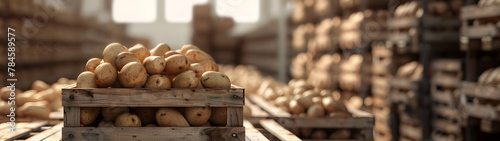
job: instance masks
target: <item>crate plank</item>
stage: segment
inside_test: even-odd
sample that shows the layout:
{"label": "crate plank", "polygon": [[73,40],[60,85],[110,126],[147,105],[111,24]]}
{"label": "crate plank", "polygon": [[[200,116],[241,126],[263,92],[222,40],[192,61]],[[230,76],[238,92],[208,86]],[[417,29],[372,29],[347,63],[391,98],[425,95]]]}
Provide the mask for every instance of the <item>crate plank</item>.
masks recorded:
{"label": "crate plank", "polygon": [[495,26],[496,25],[491,24],[488,24],[484,25],[470,26],[462,27],[461,30],[461,36],[463,36],[467,37],[471,39],[479,39],[483,37],[498,37],[500,32],[500,29]]}
{"label": "crate plank", "polygon": [[62,132],[57,132],[55,133],[43,140],[44,141],[61,141],[62,139]]}
{"label": "crate plank", "polygon": [[432,100],[437,102],[442,103],[449,105],[457,105],[454,100],[453,95],[450,93],[443,92],[439,91],[433,91],[431,94],[431,96]]}
{"label": "crate plank", "polygon": [[262,108],[266,111],[270,113],[273,117],[291,117],[291,115],[287,112],[286,112],[279,108],[272,105],[267,102],[262,98],[258,96],[250,95],[246,96],[253,102],[260,106]]}
{"label": "crate plank", "polygon": [[418,82],[415,82],[405,78],[399,78],[395,77],[395,78],[390,79],[389,84],[390,82],[390,85],[394,88],[410,90],[417,90],[418,88]]}
{"label": "crate plank", "polygon": [[[293,118],[282,118],[276,119],[278,123],[279,123],[285,127],[300,127],[321,128],[372,128],[374,125],[374,118],[372,117],[347,118],[337,117],[307,117],[295,118],[291,117]],[[324,124],[327,123],[329,124]]]}
{"label": "crate plank", "polygon": [[475,5],[471,5],[469,6],[465,6],[461,8],[460,17],[461,20],[469,20],[483,18],[489,17],[500,16],[500,6],[498,5],[480,6]]}
{"label": "crate plank", "polygon": [[461,87],[461,92],[466,95],[468,96],[486,99],[499,100],[500,100],[500,94],[499,96],[500,90],[500,88],[496,88],[498,87],[495,85],[491,85],[483,84],[483,85],[475,83],[476,82],[471,82],[463,81]]}
{"label": "crate plank", "polygon": [[500,121],[500,111],[496,110],[494,107],[488,106],[479,105],[469,104],[462,104],[462,108],[463,112],[469,116],[471,116],[483,119],[489,120],[493,120]]}
{"label": "crate plank", "polygon": [[434,121],[434,128],[435,128],[450,134],[459,135],[461,134],[461,129],[459,124],[451,122],[452,121],[436,119]]}
{"label": "crate plank", "polygon": [[302,140],[300,139],[292,133],[278,124],[278,123],[273,120],[269,119],[265,119],[267,120],[261,120],[259,123],[268,131],[276,137],[280,139],[280,140],[293,141],[298,141]]}
{"label": "crate plank", "polygon": [[422,138],[422,132],[421,128],[409,125],[403,124],[401,124],[400,127],[400,132],[401,136],[403,136],[416,140],[422,140],[423,136]]}
{"label": "crate plank", "polygon": [[459,111],[455,108],[450,107],[446,106],[432,106],[434,107],[433,109],[435,114],[440,115],[447,118],[452,119],[456,119],[456,120],[460,119],[460,115]]}
{"label": "crate plank", "polygon": [[269,139],[268,139],[252,125],[253,124],[246,120],[243,123],[244,128],[245,126],[245,134],[247,138],[251,141],[269,141]]}
{"label": "crate plank", "polygon": [[67,127],[76,127],[80,126],[80,107],[64,107],[64,126]]}
{"label": "crate plank", "polygon": [[10,141],[28,135],[30,132],[31,131],[39,129],[48,123],[48,121],[34,121],[32,122],[31,122],[21,126],[22,127],[16,127],[15,133],[8,132],[4,132],[0,133],[0,140]]}
{"label": "crate plank", "polygon": [[227,127],[239,127],[243,126],[243,108],[239,107],[228,107],[227,110]]}
{"label": "crate plank", "polygon": [[92,127],[63,127],[64,131],[62,134],[62,140],[78,140],[76,141],[84,140],[128,140],[132,139],[137,140],[156,140],[160,139],[179,140],[245,140],[245,127],[98,127],[100,128]]}
{"label": "crate plank", "polygon": [[28,141],[39,141],[44,139],[56,133],[60,133],[62,129],[62,127],[64,123],[65,122],[61,122],[57,124],[49,129],[42,132],[27,139],[25,140]]}

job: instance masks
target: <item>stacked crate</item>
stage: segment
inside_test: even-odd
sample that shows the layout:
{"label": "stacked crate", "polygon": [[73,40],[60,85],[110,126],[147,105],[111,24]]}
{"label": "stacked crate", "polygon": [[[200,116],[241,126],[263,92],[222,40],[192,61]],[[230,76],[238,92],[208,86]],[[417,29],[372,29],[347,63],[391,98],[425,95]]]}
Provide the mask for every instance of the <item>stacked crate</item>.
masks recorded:
{"label": "stacked crate", "polygon": [[371,90],[372,96],[372,111],[375,117],[375,125],[374,129],[375,133],[374,136],[375,140],[387,141],[392,139],[392,136],[389,124],[390,124],[390,107],[389,103],[390,98],[389,91],[390,89],[389,82],[391,75],[389,68],[392,61],[392,54],[391,50],[387,49],[383,42],[377,42],[372,44],[372,54],[373,58],[372,69],[372,86]]}
{"label": "stacked crate", "polygon": [[446,59],[433,61],[432,68],[433,73],[431,83],[431,95],[433,102],[433,125],[432,138],[435,140],[462,140],[463,138],[461,128],[461,118],[458,107],[459,105],[459,99],[460,91],[459,93],[460,83],[463,75],[462,68],[462,64],[460,60]]}

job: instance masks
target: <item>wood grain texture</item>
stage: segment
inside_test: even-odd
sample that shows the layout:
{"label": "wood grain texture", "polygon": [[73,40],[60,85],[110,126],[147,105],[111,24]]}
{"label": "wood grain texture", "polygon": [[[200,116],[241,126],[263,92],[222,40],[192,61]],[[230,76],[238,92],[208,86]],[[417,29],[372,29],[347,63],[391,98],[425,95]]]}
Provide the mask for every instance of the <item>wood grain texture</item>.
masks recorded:
{"label": "wood grain texture", "polygon": [[469,20],[483,18],[489,17],[500,16],[500,6],[498,5],[480,6],[475,5],[471,5],[469,6],[465,6],[461,8],[460,17],[461,20]]}
{"label": "wood grain texture", "polygon": [[298,141],[302,140],[289,131],[281,126],[276,122],[275,121],[270,119],[265,119],[267,120],[261,120],[260,123],[264,128],[276,137],[280,139],[280,140],[289,141]]}
{"label": "wood grain texture", "polygon": [[64,110],[64,126],[67,127],[79,127],[80,125],[80,107],[65,107]]}
{"label": "wood grain texture", "polygon": [[462,104],[462,109],[463,111],[466,115],[487,120],[491,120],[500,121],[500,111],[493,107],[489,106],[478,105],[470,104]]}
{"label": "wood grain texture", "polygon": [[130,88],[105,88],[87,89],[67,88],[62,91],[63,106],[68,107],[107,107],[111,106],[142,107],[200,107],[204,106],[217,107],[242,107],[244,104],[244,89],[237,87],[238,88],[224,89],[183,89],[179,88],[163,89]]}
{"label": "wood grain texture", "polygon": [[243,123],[243,124],[245,128],[245,136],[251,141],[269,141],[269,139],[268,139],[252,125],[253,124],[246,120]]}
{"label": "wood grain texture", "polygon": [[47,121],[33,121],[33,122],[21,124],[21,123],[16,125],[15,134],[7,130],[9,129],[3,129],[0,133],[0,140],[7,141],[16,140],[14,139],[28,135],[30,131],[37,130],[48,123]]}
{"label": "wood grain texture", "polygon": [[245,139],[245,127],[97,127],[63,127],[62,138],[64,140],[73,140],[77,141],[92,140],[157,140],[191,140],[195,141],[208,140],[212,140],[216,141],[223,140],[239,140],[241,141]]}
{"label": "wood grain texture", "polygon": [[43,131],[42,132],[31,137],[25,140],[28,141],[39,141],[49,137],[50,136],[56,133],[60,133],[63,125],[64,123],[65,122],[61,122],[59,123],[47,130]]}
{"label": "wood grain texture", "polygon": [[291,117],[291,115],[287,112],[275,106],[270,104],[264,99],[258,96],[252,95],[248,95],[247,97],[253,102],[258,105],[266,111],[272,115],[270,116],[277,117]]}
{"label": "wood grain texture", "polygon": [[[373,128],[374,124],[374,118],[372,117],[347,118],[339,117],[309,117],[295,118],[291,117],[293,118],[280,118],[276,119],[276,121],[285,127],[299,127],[320,128]],[[329,124],[324,124],[327,123]]]}
{"label": "wood grain texture", "polygon": [[500,90],[500,88],[497,88],[496,85],[484,84],[479,84],[475,82],[471,82],[463,81],[461,87],[461,92],[467,96],[475,97],[480,98],[487,99],[500,100],[500,94],[499,96]]}
{"label": "wood grain texture", "polygon": [[228,107],[227,110],[227,127],[242,127],[243,125],[243,108],[239,107]]}

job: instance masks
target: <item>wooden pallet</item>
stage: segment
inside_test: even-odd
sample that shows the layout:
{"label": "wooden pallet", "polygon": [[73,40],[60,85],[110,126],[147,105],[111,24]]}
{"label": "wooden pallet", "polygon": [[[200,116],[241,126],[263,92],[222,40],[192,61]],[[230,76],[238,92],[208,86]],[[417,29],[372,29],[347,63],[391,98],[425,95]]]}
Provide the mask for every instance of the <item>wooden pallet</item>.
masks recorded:
{"label": "wooden pallet", "polygon": [[[372,114],[359,110],[350,109],[350,111],[353,116],[352,118],[336,117],[297,117],[293,116],[289,113],[267,102],[267,101],[260,97],[252,95],[247,97],[256,104],[269,113],[276,121],[280,125],[286,128],[293,128],[297,127],[304,128],[311,128],[334,129],[362,129],[364,133],[361,139],[349,139],[344,141],[365,140],[373,140],[373,136],[374,118]],[[331,141],[336,141],[335,139]]]}
{"label": "wooden pallet", "polygon": [[[474,39],[480,39],[482,44],[480,50],[487,51],[497,50],[500,49],[498,45],[500,42],[497,37],[500,37],[500,27],[495,25],[500,19],[500,5],[479,6],[475,5],[471,5],[469,6],[465,6],[461,8],[461,12],[460,19],[462,20],[461,35],[461,50],[476,49],[469,45],[469,40]],[[474,22],[478,22],[478,20],[480,24],[474,24]],[[481,25],[481,22],[486,23]]]}
{"label": "wooden pallet", "polygon": [[[41,120],[58,121],[62,121],[64,116],[63,112],[63,108],[61,108],[56,111],[51,112],[49,116],[49,119],[42,119],[30,117],[16,117],[16,122],[27,122]],[[4,116],[0,116],[0,123],[8,122],[11,120],[8,117]]]}
{"label": "wooden pallet", "polygon": [[496,85],[486,84],[479,84],[474,82],[470,82],[464,81],[461,86],[461,100],[460,107],[463,113],[463,117],[469,118],[473,117],[474,118],[478,118],[480,121],[481,131],[489,133],[496,133],[500,132],[498,126],[500,126],[500,109],[495,107],[494,108],[495,104],[500,102],[500,89]]}
{"label": "wooden pallet", "polygon": [[271,119],[263,119],[256,123],[252,123],[246,120],[244,121],[244,125],[246,129],[246,134],[247,140],[254,141],[277,141],[281,140],[292,141],[300,141],[301,139],[296,136],[291,132],[280,125],[275,121]]}
{"label": "wooden pallet", "polygon": [[[418,98],[419,90],[419,82],[412,81],[408,79],[395,77],[390,79],[390,84],[391,88],[390,93],[391,98],[390,102],[394,104],[398,104],[409,105],[415,108],[419,106]],[[410,95],[408,94],[412,93],[415,95]]]}
{"label": "wooden pallet", "polygon": [[244,117],[244,119],[252,124],[258,124],[260,120],[266,119],[270,119],[272,117],[267,112],[262,109],[257,105],[252,102],[247,98],[245,98],[245,106],[249,107],[251,111],[252,114],[251,117]]}
{"label": "wooden pallet", "polygon": [[49,141],[62,140],[61,136],[61,132],[63,124],[63,122],[61,121],[32,121],[30,122],[16,122],[16,128],[15,133],[10,132],[9,130],[10,126],[9,123],[4,123],[0,124],[0,140],[10,141],[15,140],[38,141]]}
{"label": "wooden pallet", "polygon": [[422,140],[423,138],[423,130],[421,125],[421,121],[414,117],[405,113],[401,113],[399,116],[400,123],[399,126],[399,133],[400,137],[403,137],[408,139],[417,140]]}
{"label": "wooden pallet", "polygon": [[[233,85],[231,89],[185,89],[181,88],[159,89],[137,88],[104,88],[84,89],[71,87],[62,89],[62,95],[64,110],[64,127],[62,130],[62,138],[66,140],[127,140],[131,139],[138,140],[155,140],[159,139],[180,140],[245,140],[245,129],[243,125],[244,88]],[[83,107],[208,107],[227,107],[227,125],[224,127],[217,127],[213,126],[209,127],[80,127],[80,108]]]}

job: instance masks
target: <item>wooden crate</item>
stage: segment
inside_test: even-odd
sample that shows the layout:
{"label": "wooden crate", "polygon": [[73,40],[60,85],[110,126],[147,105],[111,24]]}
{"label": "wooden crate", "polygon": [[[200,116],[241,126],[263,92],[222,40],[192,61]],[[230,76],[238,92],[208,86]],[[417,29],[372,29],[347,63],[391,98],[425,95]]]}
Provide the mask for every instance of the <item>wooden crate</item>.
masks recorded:
{"label": "wooden crate", "polygon": [[10,127],[9,123],[4,123],[0,124],[0,140],[7,141],[17,140],[19,141],[23,140],[30,141],[51,141],[62,140],[61,132],[63,124],[63,122],[61,121],[33,121],[29,122],[16,122],[16,129],[15,133],[13,133],[8,130]]}
{"label": "wooden crate", "polygon": [[[233,85],[231,89],[187,89],[179,88],[159,89],[137,88],[104,88],[84,89],[71,87],[62,89],[62,97],[64,109],[64,127],[62,130],[62,138],[65,140],[119,140],[123,139],[146,140],[168,139],[171,140],[244,140],[245,136],[245,129],[243,123],[244,88]],[[80,108],[83,107],[208,107],[227,107],[227,127],[130,127],[80,127]]]}
{"label": "wooden crate", "polygon": [[471,117],[480,119],[480,125],[483,132],[491,133],[495,133],[500,132],[498,127],[500,123],[500,109],[497,107],[500,107],[498,103],[500,103],[500,89],[496,85],[486,84],[479,84],[474,82],[470,82],[464,81],[461,86],[461,100],[460,107],[464,117],[471,118]]}
{"label": "wooden crate", "polygon": [[414,140],[422,140],[423,138],[423,130],[421,125],[421,121],[417,118],[405,113],[401,113],[399,116],[400,123],[399,128],[399,134],[400,138],[404,138]]}
{"label": "wooden crate", "polygon": [[252,141],[278,141],[282,140],[291,141],[300,141],[301,139],[296,136],[291,132],[280,125],[275,121],[271,119],[263,119],[256,123],[252,123],[246,120],[244,121],[244,125],[246,129],[246,139]]}
{"label": "wooden crate", "polygon": [[461,35],[461,44],[462,42],[461,50],[467,50],[473,46],[469,46],[469,39],[480,39],[482,43],[480,50],[488,51],[500,49],[500,46],[497,45],[500,44],[500,40],[498,40],[500,29],[496,24],[500,19],[500,5],[479,6],[475,5],[471,5],[469,6],[465,6],[461,8],[460,20],[462,20]]}
{"label": "wooden crate", "polygon": [[272,117],[267,112],[262,109],[257,105],[252,102],[247,98],[245,98],[245,106],[247,106],[251,111],[251,117],[244,117],[245,121],[247,121],[251,123],[252,124],[258,124],[260,120],[266,119],[270,119]]}
{"label": "wooden crate", "polygon": [[361,140],[366,141],[373,140],[373,136],[374,118],[372,114],[359,110],[350,109],[349,111],[353,116],[352,118],[336,117],[296,117],[285,111],[269,103],[261,97],[256,96],[248,96],[248,98],[270,114],[276,121],[280,125],[286,128],[297,128],[295,127],[304,128],[311,128],[334,129],[358,129],[363,130],[362,139],[354,139],[342,140],[345,141],[350,141]]}
{"label": "wooden crate", "polygon": [[418,96],[419,92],[419,82],[412,81],[408,79],[404,78],[393,77],[395,78],[391,78],[390,83],[391,88],[390,93],[390,102],[394,104],[410,105],[411,107],[415,108],[419,106],[419,100]]}

